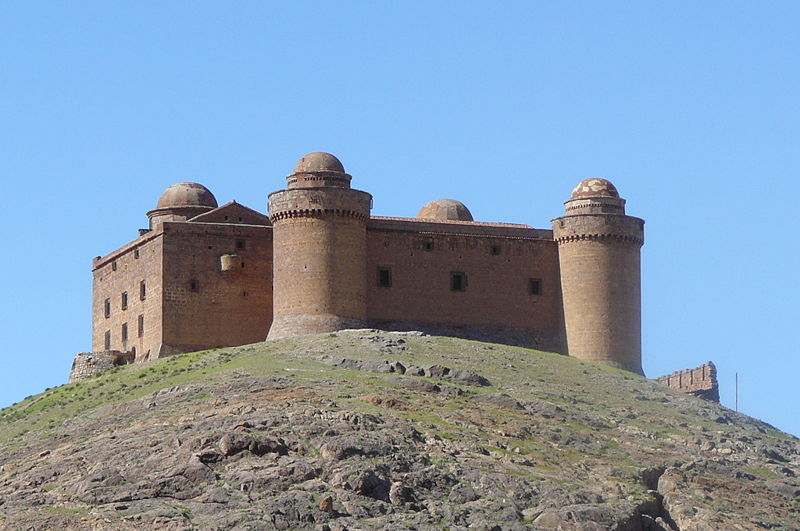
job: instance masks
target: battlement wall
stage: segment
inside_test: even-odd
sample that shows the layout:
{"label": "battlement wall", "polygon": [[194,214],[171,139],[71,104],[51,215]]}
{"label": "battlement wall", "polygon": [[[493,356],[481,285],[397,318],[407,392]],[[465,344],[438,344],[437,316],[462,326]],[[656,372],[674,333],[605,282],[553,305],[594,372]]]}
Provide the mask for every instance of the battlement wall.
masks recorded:
{"label": "battlement wall", "polygon": [[719,395],[716,366],[710,361],[696,368],[680,370],[658,378],[656,380],[673,389],[692,394],[712,401],[719,402]]}

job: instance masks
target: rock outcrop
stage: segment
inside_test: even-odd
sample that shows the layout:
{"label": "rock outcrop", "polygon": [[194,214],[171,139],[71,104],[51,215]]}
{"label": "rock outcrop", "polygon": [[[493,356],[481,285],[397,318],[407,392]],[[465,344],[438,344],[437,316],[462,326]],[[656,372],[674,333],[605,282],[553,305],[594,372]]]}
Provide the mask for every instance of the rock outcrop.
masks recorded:
{"label": "rock outcrop", "polygon": [[176,356],[145,364],[116,367],[95,378],[56,388],[0,412],[0,529],[441,529],[491,529],[660,530],[794,528],[800,519],[800,446],[798,439],[744,415],[616,369],[519,348],[432,337],[347,332]]}

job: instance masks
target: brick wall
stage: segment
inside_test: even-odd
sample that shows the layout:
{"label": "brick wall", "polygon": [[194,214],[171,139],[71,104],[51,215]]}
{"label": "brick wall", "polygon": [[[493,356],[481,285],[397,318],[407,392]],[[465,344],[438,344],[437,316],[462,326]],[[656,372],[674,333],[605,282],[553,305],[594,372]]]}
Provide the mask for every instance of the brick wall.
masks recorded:
{"label": "brick wall", "polygon": [[719,393],[716,366],[710,361],[696,368],[680,370],[664,376],[657,378],[658,381],[673,389],[692,394],[712,401],[719,402]]}
{"label": "brick wall", "polygon": [[[93,263],[92,351],[116,350],[122,352],[135,351],[138,360],[145,358],[148,351],[155,350],[162,341],[162,240],[160,232],[147,232],[129,244],[104,257],[95,259]],[[127,293],[127,308],[123,310],[122,293]],[[127,325],[127,341],[123,342],[122,327]],[[144,330],[140,337],[139,330],[140,315]],[[105,343],[106,333],[110,334],[110,345]],[[110,312],[106,313],[106,300],[108,300]],[[145,290],[143,299],[141,291],[142,281]]]}
{"label": "brick wall", "polygon": [[[549,231],[539,231],[525,226],[432,222],[379,218],[370,220],[367,235],[367,310],[370,326],[390,329],[413,328],[435,333],[522,345],[565,353],[557,248]],[[379,269],[390,269],[391,286],[379,286]],[[463,273],[465,285],[462,290],[453,290],[452,273]],[[540,294],[531,293],[531,279],[539,282]]]}
{"label": "brick wall", "polygon": [[168,222],[163,224],[163,344],[158,355],[164,355],[216,347],[241,345],[265,340],[272,318],[272,228],[268,226],[186,222]]}

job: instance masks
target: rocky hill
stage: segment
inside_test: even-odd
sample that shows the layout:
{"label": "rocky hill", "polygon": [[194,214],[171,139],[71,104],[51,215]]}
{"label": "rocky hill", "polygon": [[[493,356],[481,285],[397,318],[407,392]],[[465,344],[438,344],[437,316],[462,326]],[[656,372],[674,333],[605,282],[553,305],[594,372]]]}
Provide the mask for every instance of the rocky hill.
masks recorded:
{"label": "rocky hill", "polygon": [[675,392],[658,383],[615,369],[525,349],[455,339],[362,330],[299,338],[177,356],[147,364],[119,367],[85,381],[48,390],[0,412],[0,528],[5,529],[538,529],[602,530],[799,529],[800,513],[800,445],[797,438],[711,402]]}

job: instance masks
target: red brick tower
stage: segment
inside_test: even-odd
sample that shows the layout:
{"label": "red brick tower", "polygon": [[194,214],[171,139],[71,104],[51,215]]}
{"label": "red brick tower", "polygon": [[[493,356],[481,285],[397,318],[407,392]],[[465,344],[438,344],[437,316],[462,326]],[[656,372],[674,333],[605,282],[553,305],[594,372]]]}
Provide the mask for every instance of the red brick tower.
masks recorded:
{"label": "red brick tower", "polygon": [[273,224],[274,252],[273,274],[274,312],[268,339],[362,327],[366,326],[367,313],[366,298],[366,224],[370,211],[372,195],[350,188],[351,177],[337,158],[329,153],[314,152],[301,158],[292,174],[287,177],[287,189],[271,193],[268,200],[269,217]]}
{"label": "red brick tower", "polygon": [[643,244],[643,219],[625,215],[625,200],[621,198],[613,184],[603,179],[585,179],[574,189],[570,199],[565,202],[566,214],[553,220],[554,237],[558,245],[565,320],[569,355],[586,360],[600,362],[643,375],[641,363],[641,304],[640,249]]}

